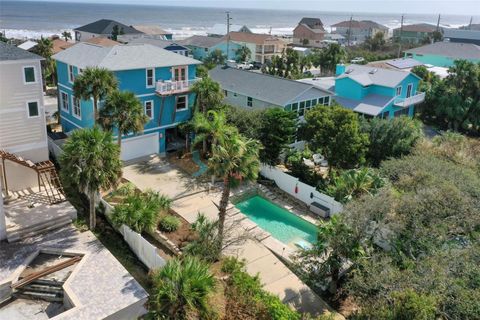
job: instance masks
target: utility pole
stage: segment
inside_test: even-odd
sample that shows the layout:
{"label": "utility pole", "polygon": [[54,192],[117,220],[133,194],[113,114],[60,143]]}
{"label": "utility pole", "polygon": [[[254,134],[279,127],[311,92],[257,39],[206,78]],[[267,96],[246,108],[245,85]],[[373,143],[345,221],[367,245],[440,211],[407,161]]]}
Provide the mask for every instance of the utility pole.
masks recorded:
{"label": "utility pole", "polygon": [[473,16],[472,15],[470,20],[468,29],[471,30],[471,28],[473,20]]}
{"label": "utility pole", "polygon": [[347,35],[347,45],[349,48],[350,44],[351,34],[352,24],[353,16],[352,14],[350,18],[349,25]]}
{"label": "utility pole", "polygon": [[402,39],[403,29],[404,19],[404,15],[402,15],[401,18],[401,24],[399,36],[398,40],[399,42],[399,49],[397,57],[400,58],[402,46]]}
{"label": "utility pole", "polygon": [[230,28],[231,22],[230,24],[231,19],[230,16],[230,12],[228,11],[226,12],[227,30],[227,60],[229,59],[229,55],[230,37]]}
{"label": "utility pole", "polygon": [[437,26],[436,31],[438,32],[440,28],[440,23],[441,15],[439,14],[437,22]]}

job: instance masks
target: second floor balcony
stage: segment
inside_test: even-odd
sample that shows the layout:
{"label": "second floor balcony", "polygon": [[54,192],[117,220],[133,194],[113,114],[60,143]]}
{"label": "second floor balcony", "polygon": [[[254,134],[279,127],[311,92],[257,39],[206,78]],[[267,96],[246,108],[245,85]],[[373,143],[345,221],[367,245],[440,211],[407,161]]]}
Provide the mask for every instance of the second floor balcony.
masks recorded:
{"label": "second floor balcony", "polygon": [[398,98],[394,100],[394,105],[400,107],[404,107],[404,108],[423,102],[425,99],[425,93],[423,92],[416,92],[415,94],[407,98]]}
{"label": "second floor balcony", "polygon": [[180,80],[181,81],[167,80],[157,81],[155,90],[157,94],[162,95],[169,95],[182,93],[186,93],[190,91],[193,84],[202,78],[194,78],[196,79]]}

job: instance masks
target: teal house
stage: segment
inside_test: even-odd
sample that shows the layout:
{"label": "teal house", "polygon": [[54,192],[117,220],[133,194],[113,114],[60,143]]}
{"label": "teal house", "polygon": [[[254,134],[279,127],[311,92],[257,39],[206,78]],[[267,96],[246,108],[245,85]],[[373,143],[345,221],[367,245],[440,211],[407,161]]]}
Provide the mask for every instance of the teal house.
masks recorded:
{"label": "teal house", "polygon": [[[73,95],[72,87],[75,79],[86,67],[100,67],[113,71],[119,83],[119,90],[126,90],[134,92],[143,105],[145,113],[150,120],[146,125],[142,134],[123,136],[121,155],[122,160],[128,160],[156,153],[162,155],[178,146],[177,126],[190,119],[195,96],[190,89],[196,79],[196,67],[200,62],[191,58],[177,54],[149,44],[117,45],[112,47],[104,47],[87,43],[80,43],[52,56],[56,61],[58,80],[58,91],[61,126],[66,133],[79,128],[85,128],[94,126],[93,100],[81,100]],[[101,100],[99,107],[103,104]]]}
{"label": "teal house", "polygon": [[392,70],[359,65],[337,65],[334,83],[335,100],[344,107],[350,109],[367,117],[372,117],[391,118],[403,115],[407,115],[411,117],[414,115],[414,106],[425,100],[425,93],[417,92],[420,78],[409,72]]}
{"label": "teal house", "polygon": [[[229,41],[228,45],[225,37],[219,38],[220,37],[205,36],[195,35],[183,40],[177,41],[178,44],[185,46],[189,48],[192,55],[194,59],[202,60],[208,56],[212,52],[219,50],[226,56],[228,60],[236,60],[236,52],[241,46],[241,45],[232,41]],[[228,54],[227,51],[227,46],[228,48]]]}
{"label": "teal house", "polygon": [[472,43],[446,42],[437,42],[435,43],[412,49],[405,51],[405,57],[410,57],[425,64],[441,67],[449,67],[453,65],[455,60],[467,60],[476,63],[480,62],[480,46]]}

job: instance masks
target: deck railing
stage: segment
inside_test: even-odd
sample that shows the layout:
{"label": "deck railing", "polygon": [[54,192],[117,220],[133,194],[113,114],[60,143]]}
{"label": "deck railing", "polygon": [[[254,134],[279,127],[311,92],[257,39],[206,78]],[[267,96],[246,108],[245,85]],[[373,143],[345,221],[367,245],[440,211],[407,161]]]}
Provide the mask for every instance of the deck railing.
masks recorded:
{"label": "deck railing", "polygon": [[156,92],[161,95],[166,95],[187,92],[191,90],[191,87],[195,82],[200,80],[200,78],[197,78],[193,79],[178,81],[157,81],[156,86]]}
{"label": "deck railing", "polygon": [[394,100],[394,105],[401,107],[407,107],[423,102],[425,99],[425,92],[416,92],[416,94],[407,98],[398,98]]}

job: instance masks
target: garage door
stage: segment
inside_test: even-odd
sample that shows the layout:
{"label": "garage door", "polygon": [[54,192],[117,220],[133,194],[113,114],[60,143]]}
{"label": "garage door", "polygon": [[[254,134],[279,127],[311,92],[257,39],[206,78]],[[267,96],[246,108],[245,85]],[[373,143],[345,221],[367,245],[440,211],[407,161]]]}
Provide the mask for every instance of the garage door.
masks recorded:
{"label": "garage door", "polygon": [[159,149],[159,138],[158,133],[153,133],[134,137],[122,140],[121,153],[121,159],[125,161],[146,156],[151,154],[158,153]]}

